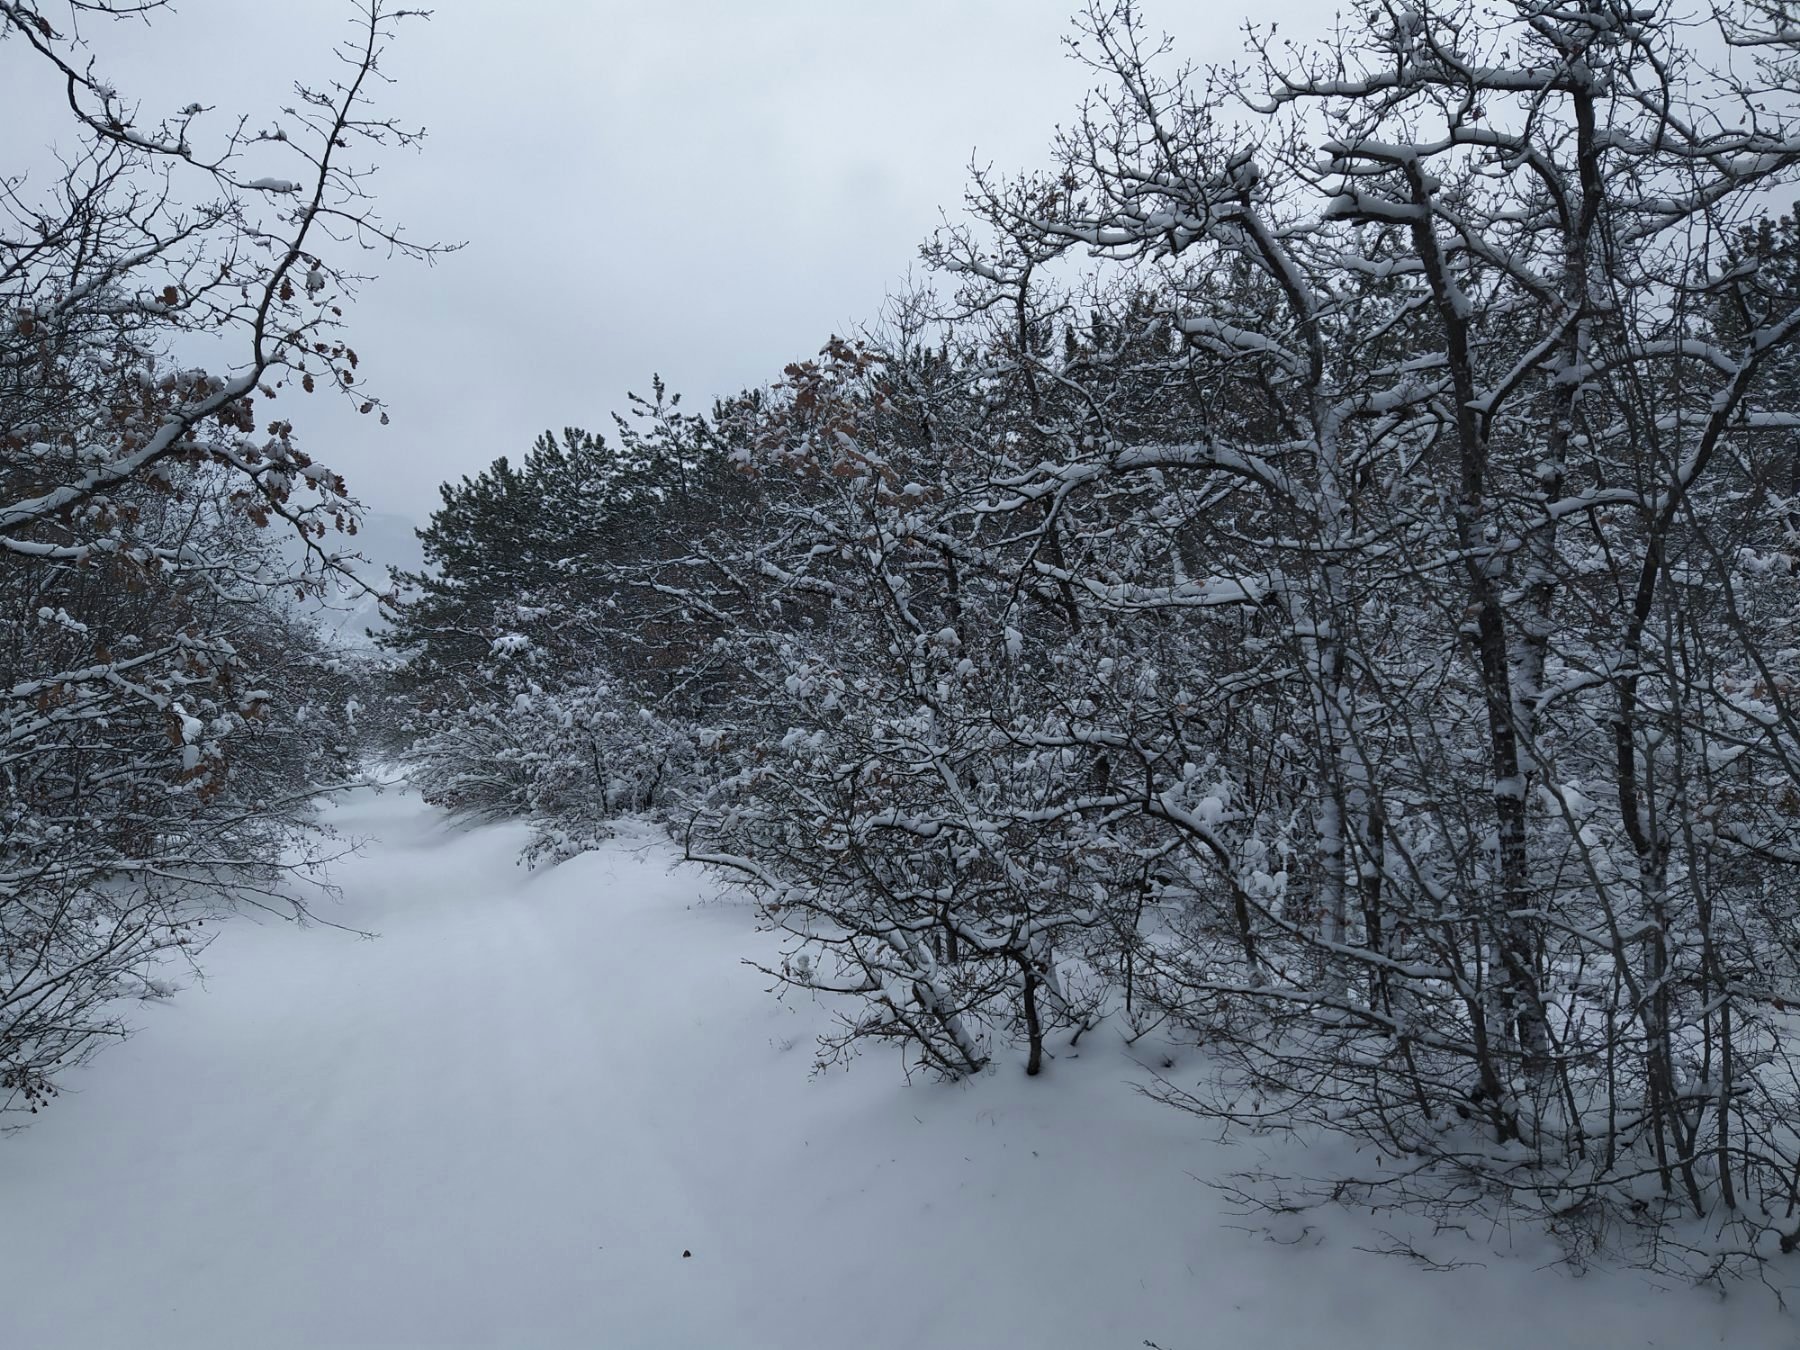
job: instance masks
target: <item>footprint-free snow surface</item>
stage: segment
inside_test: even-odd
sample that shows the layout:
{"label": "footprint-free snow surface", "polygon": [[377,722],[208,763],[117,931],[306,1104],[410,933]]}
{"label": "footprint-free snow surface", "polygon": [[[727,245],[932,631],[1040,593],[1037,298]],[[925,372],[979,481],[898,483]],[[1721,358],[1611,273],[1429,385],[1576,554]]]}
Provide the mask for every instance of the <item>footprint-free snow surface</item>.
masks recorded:
{"label": "footprint-free snow surface", "polygon": [[460,828],[409,794],[356,796],[335,811],[336,827],[367,842],[336,870],[343,897],[326,916],[380,936],[239,920],[208,951],[206,984],[131,1011],[139,1035],[98,1057],[29,1129],[0,1140],[0,1346],[152,1350],[392,1347],[968,1348],[1234,1350],[1663,1346],[1775,1350],[1800,1344],[1800,1327],[1755,1288],[1722,1301],[1694,1289],[1659,1290],[1636,1275],[1544,1272],[1541,1248],[1462,1245],[1469,1266],[1439,1275],[1357,1247],[1381,1245],[1368,1220],[1338,1214],[1267,1236],[1201,1181],[1256,1164],[1258,1143],[1218,1144],[1203,1124],[1131,1091],[1147,1075],[1105,1026],[1031,1081],[1011,1061],[972,1083],[905,1082],[889,1052],[865,1056],[850,1073],[812,1074],[812,1041],[824,1012],[778,1004],[742,958],[771,950],[746,904],[682,864],[646,831],[556,868],[532,873],[516,865],[520,830]]}

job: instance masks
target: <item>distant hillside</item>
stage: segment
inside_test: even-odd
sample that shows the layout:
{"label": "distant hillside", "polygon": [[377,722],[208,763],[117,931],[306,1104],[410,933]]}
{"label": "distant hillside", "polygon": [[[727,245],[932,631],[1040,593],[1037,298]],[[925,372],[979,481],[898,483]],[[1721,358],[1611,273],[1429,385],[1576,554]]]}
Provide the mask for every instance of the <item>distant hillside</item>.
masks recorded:
{"label": "distant hillside", "polygon": [[[423,556],[413,520],[399,514],[372,512],[364,517],[353,545],[366,561],[356,566],[357,575],[377,589],[386,590],[390,566],[417,571],[423,564]],[[375,598],[344,585],[338,596],[327,602],[308,602],[306,609],[317,617],[321,628],[349,648],[366,648],[372,645],[367,630],[382,630],[388,625]]]}

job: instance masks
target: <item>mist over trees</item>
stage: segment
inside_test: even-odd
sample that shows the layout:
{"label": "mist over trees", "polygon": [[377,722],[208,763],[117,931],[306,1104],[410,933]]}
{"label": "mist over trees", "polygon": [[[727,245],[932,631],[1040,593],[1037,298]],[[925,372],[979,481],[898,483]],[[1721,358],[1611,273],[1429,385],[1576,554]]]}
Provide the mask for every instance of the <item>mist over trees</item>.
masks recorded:
{"label": "mist over trees", "polygon": [[1692,21],[1663,7],[1522,0],[1496,9],[1368,3],[1316,42],[1254,32],[1240,67],[1192,69],[1131,4],[1091,5],[1073,47],[1099,83],[1038,172],[974,175],[966,213],[924,248],[935,279],[875,325],[696,417],[657,388],[608,439],[572,429],[445,491],[394,647],[419,714],[412,754],[424,790],[459,808],[534,818],[540,854],[578,850],[621,811],[660,812],[696,859],[749,886],[789,944],[774,980],[842,1010],[820,1062],[892,1042],[910,1065],[954,1077],[1009,1063],[1035,1076],[1099,1022],[1205,1046],[1205,1081],[1162,1086],[1171,1104],[1242,1130],[1307,1129],[1369,1145],[1365,1169],[1320,1179],[1237,1178],[1246,1199],[1279,1208],[1339,1197],[1442,1216],[1529,1214],[1582,1259],[1602,1251],[1710,1278],[1800,1246],[1800,1068],[1791,1049],[1800,979],[1800,736],[1795,639],[1800,229],[1786,202],[1800,159],[1800,33],[1785,3],[1719,4]]}

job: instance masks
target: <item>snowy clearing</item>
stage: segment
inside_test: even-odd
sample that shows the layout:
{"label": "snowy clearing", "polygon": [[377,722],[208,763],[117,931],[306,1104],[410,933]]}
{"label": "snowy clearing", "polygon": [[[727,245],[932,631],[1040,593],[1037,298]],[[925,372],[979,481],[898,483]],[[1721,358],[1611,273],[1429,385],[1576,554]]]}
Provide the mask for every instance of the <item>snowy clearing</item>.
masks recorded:
{"label": "snowy clearing", "polygon": [[740,959],[763,944],[749,911],[645,834],[536,874],[515,865],[523,828],[460,829],[407,793],[361,794],[333,812],[337,827],[370,842],[337,870],[345,896],[330,917],[380,932],[376,942],[331,929],[237,922],[210,949],[207,985],[134,1013],[138,1037],[100,1056],[29,1130],[0,1142],[0,1179],[12,1219],[0,1231],[4,1344],[21,1347],[653,1346],[658,1347],[1138,1347],[1425,1347],[1795,1345],[1800,1332],[1764,1292],[1659,1291],[1636,1276],[1545,1273],[1539,1248],[1439,1275],[1354,1249],[1376,1237],[1341,1214],[1292,1247],[1250,1231],[1199,1178],[1242,1167],[1257,1146],[1212,1143],[1199,1123],[1128,1091],[1144,1075],[1104,1027],[1032,1082],[1011,1062],[961,1086],[903,1082],[895,1064],[868,1056],[850,1073],[810,1076],[815,1010],[783,1008]]}

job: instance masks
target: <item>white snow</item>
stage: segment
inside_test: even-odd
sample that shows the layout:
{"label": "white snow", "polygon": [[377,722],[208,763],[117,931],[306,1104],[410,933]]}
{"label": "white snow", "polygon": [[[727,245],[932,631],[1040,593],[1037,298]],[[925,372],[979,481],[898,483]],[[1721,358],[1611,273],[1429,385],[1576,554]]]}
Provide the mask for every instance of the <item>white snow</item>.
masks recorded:
{"label": "white snow", "polygon": [[1197,1180],[1257,1163],[1265,1144],[1219,1145],[1202,1124],[1128,1090],[1147,1077],[1105,1027],[1029,1081],[1013,1061],[970,1084],[907,1083],[884,1057],[814,1079],[809,1049],[821,1012],[774,1003],[742,956],[773,953],[744,903],[718,893],[645,831],[543,873],[516,867],[522,827],[460,830],[407,794],[357,797],[336,811],[337,825],[372,842],[338,871],[345,895],[329,916],[382,935],[238,922],[207,953],[207,986],[132,1007],[141,1034],[73,1076],[74,1090],[0,1148],[0,1304],[5,1346],[56,1347],[629,1347],[1096,1350],[1155,1342],[1166,1350],[1620,1345],[1775,1350],[1800,1338],[1763,1292],[1658,1291],[1633,1275],[1541,1272],[1542,1248],[1501,1256],[1469,1244],[1460,1255],[1486,1264],[1441,1275],[1355,1249],[1381,1240],[1354,1214],[1309,1215],[1269,1238]]}

